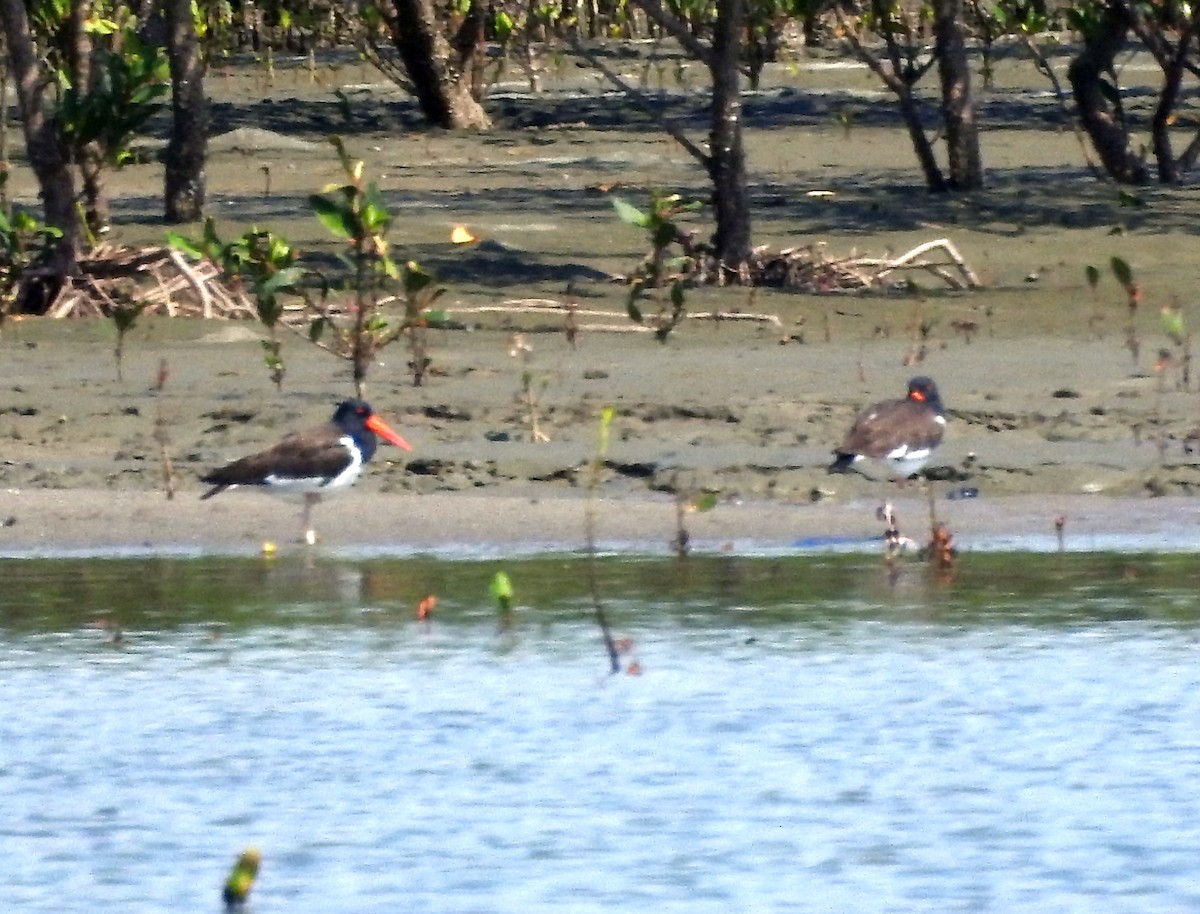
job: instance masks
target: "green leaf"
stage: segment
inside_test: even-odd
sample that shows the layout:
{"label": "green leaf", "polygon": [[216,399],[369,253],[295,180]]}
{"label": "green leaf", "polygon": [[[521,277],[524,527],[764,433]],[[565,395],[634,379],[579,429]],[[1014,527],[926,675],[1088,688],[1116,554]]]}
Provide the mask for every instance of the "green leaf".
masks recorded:
{"label": "green leaf", "polygon": [[1164,333],[1177,345],[1182,345],[1186,337],[1186,328],[1183,314],[1181,309],[1177,307],[1164,307],[1160,314]]}
{"label": "green leaf", "polygon": [[341,238],[350,239],[357,237],[357,221],[352,213],[343,204],[330,200],[326,195],[314,194],[309,197],[310,205],[320,222],[331,232]]}
{"label": "green leaf", "polygon": [[435,277],[421,268],[417,263],[411,261],[406,264],[404,275],[404,290],[409,295],[416,295],[436,281]]}
{"label": "green leaf", "polygon": [[205,256],[203,249],[193,240],[173,231],[167,232],[167,242],[169,246],[196,260],[202,260]]}
{"label": "green leaf", "polygon": [[625,223],[642,228],[650,228],[652,221],[651,217],[623,199],[617,196],[613,196],[611,202],[619,218]]}
{"label": "green leaf", "polygon": [[1097,288],[1101,275],[1100,270],[1092,264],[1085,267],[1085,275],[1089,286],[1093,291]]}
{"label": "green leaf", "polygon": [[515,28],[515,23],[512,17],[504,10],[500,8],[496,13],[493,20],[497,42],[503,45],[509,40]]}
{"label": "green leaf", "polygon": [[611,429],[616,413],[615,408],[611,406],[606,406],[601,409],[600,414],[599,435],[598,448],[597,452],[599,457],[602,458],[607,454],[609,447]]}
{"label": "green leaf", "polygon": [[118,332],[123,333],[133,327],[141,313],[148,305],[144,302],[116,306],[111,315]]}
{"label": "green leaf", "polygon": [[1133,284],[1133,275],[1132,270],[1127,262],[1119,257],[1113,256],[1110,261],[1110,266],[1114,275],[1123,286],[1128,287]]}
{"label": "green leaf", "polygon": [[304,268],[294,266],[277,271],[260,284],[257,288],[259,295],[274,295],[282,291],[288,291],[294,288],[304,276]]}
{"label": "green leaf", "polygon": [[507,611],[511,609],[514,595],[513,587],[507,573],[499,571],[493,576],[490,587],[491,594],[502,610]]}
{"label": "green leaf", "polygon": [[694,512],[705,512],[713,509],[718,503],[718,495],[714,492],[707,492],[699,495],[690,501],[689,506]]}
{"label": "green leaf", "polygon": [[652,239],[652,243],[656,248],[663,249],[672,244],[677,236],[677,229],[673,222],[667,221],[661,221],[654,229]]}
{"label": "green leaf", "polygon": [[362,223],[371,234],[383,234],[390,224],[390,214],[381,204],[367,201],[361,211]]}
{"label": "green leaf", "polygon": [[323,317],[317,317],[310,324],[308,335],[310,341],[314,343],[319,341],[328,323],[327,319]]}
{"label": "green leaf", "polygon": [[1142,208],[1147,206],[1146,200],[1126,190],[1120,190],[1118,194],[1118,206],[1132,208]]}

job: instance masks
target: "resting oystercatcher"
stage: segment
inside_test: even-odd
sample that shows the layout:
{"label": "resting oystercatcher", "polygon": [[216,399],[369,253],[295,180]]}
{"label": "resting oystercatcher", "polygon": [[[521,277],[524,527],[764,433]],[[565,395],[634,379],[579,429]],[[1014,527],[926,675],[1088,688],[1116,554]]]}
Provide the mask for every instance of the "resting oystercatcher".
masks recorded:
{"label": "resting oystercatcher", "polygon": [[835,459],[828,469],[830,473],[848,473],[854,463],[864,457],[882,462],[894,479],[906,479],[923,468],[942,439],[946,425],[945,410],[934,381],[928,377],[921,376],[910,379],[906,398],[886,400],[867,407],[857,416],[839,448],[835,452]]}
{"label": "resting oystercatcher", "polygon": [[316,540],[315,531],[308,521],[312,505],[319,501],[322,494],[348,487],[357,479],[363,467],[375,453],[378,435],[404,450],[411,450],[411,446],[376,415],[368,404],[360,400],[347,400],[339,405],[328,423],[306,430],[289,434],[269,449],[237,460],[202,477],[202,481],[213,486],[200,497],[204,500],[235,486],[258,486],[273,494],[302,496],[304,501],[302,520],[306,540],[311,546]]}

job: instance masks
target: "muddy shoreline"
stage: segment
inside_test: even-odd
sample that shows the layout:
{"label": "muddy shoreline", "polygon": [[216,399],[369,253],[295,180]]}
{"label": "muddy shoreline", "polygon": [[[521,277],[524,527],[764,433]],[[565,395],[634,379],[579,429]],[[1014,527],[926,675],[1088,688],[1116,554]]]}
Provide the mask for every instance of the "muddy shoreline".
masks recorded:
{"label": "muddy shoreline", "polygon": [[[933,375],[951,412],[947,439],[932,465],[939,507],[962,541],[1018,535],[1044,547],[1059,514],[1098,544],[1109,534],[1186,545],[1195,524],[1190,496],[1200,490],[1200,462],[1191,437],[1200,424],[1196,378],[1183,382],[1180,362],[1156,372],[1160,350],[1171,348],[1158,308],[1178,303],[1189,326],[1200,321],[1193,299],[1200,192],[1147,188],[1134,208],[1088,173],[1073,135],[1034,115],[1043,89],[1017,61],[1001,61],[985,102],[1013,114],[984,128],[986,192],[939,197],[924,194],[903,132],[883,116],[871,74],[817,57],[768,71],[763,94],[748,99],[747,137],[756,242],[779,248],[811,245],[832,255],[898,253],[933,238],[949,238],[985,284],[978,292],[951,292],[923,274],[911,292],[822,295],[731,288],[690,290],[689,311],[760,312],[767,322],[686,322],[664,347],[629,324],[623,287],[610,277],[633,269],[647,250],[643,233],[615,219],[610,194],[641,203],[654,188],[703,197],[707,178],[681,148],[637,119],[621,122],[619,104],[580,68],[565,68],[544,97],[529,96],[516,76],[492,88],[501,126],[487,135],[428,132],[381,115],[405,108],[394,89],[352,62],[313,75],[281,67],[274,78],[245,65],[211,75],[209,84],[226,128],[275,128],[215,137],[209,165],[210,209],[224,238],[254,226],[281,233],[317,263],[339,252],[307,207],[308,196],[339,176],[324,134],[336,128],[379,184],[394,218],[390,237],[398,255],[438,272],[454,329],[431,334],[432,373],[424,387],[411,386],[405,351],[393,346],[370,371],[367,399],[415,445],[411,456],[384,448],[348,500],[319,508],[316,522],[327,547],[579,546],[583,468],[595,453],[599,410],[617,410],[606,473],[599,490],[617,526],[611,541],[660,547],[672,534],[675,490],[717,492],[719,508],[694,518],[694,535],[713,549],[728,541],[774,544],[875,536],[874,505],[884,498],[912,499],[877,478],[827,476],[829,454],[862,404],[900,394],[912,373]],[[0,521],[0,550],[167,545],[241,549],[294,539],[295,508],[260,495],[236,492],[199,504],[200,473],[322,419],[353,390],[345,366],[296,336],[285,339],[287,375],[280,391],[269,382],[255,324],[145,317],[126,340],[122,382],[116,379],[113,328],[105,321],[10,320],[0,337]],[[162,244],[161,166],[150,157],[111,174],[115,245]],[[520,310],[530,300],[564,301],[568,291],[593,312],[573,347],[559,321]],[[548,443],[533,441],[510,337],[524,333]],[[1145,293],[1131,321],[1123,291],[1106,269],[1113,255],[1128,260]],[[32,176],[18,163],[9,186],[18,202],[35,205]],[[177,496],[162,496],[164,447],[174,467]],[[450,244],[450,231],[462,224],[482,241],[466,248]],[[111,506],[125,499],[148,519],[125,524]],[[672,105],[695,95],[694,75],[682,74]],[[860,106],[848,130],[834,122],[847,105]],[[1104,268],[1097,289],[1085,282],[1087,266]],[[904,516],[925,517],[919,500]]]}
{"label": "muddy shoreline", "polygon": [[[923,537],[927,510],[919,488],[899,488],[877,475],[828,476],[829,454],[857,409],[868,400],[899,393],[909,372],[892,341],[857,346],[782,344],[761,328],[688,326],[680,339],[665,348],[639,335],[585,333],[574,349],[560,333],[530,334],[533,368],[545,381],[537,410],[549,442],[533,440],[506,329],[439,332],[432,351],[436,371],[424,388],[411,386],[400,349],[372,368],[367,397],[415,447],[411,454],[384,445],[354,490],[318,506],[315,520],[325,548],[406,551],[581,549],[588,463],[596,453],[600,408],[616,408],[612,440],[600,488],[599,537],[613,547],[664,551],[674,533],[674,492],[716,492],[718,508],[687,520],[697,548],[781,549],[871,543],[881,530],[873,509],[883,498],[898,502],[907,534]],[[237,490],[200,503],[205,470],[272,442],[284,432],[322,420],[351,389],[345,366],[296,339],[284,344],[289,373],[280,392],[270,383],[254,333],[248,323],[149,320],[126,342],[122,382],[117,382],[106,324],[21,320],[1,344],[11,373],[0,425],[6,443],[0,481],[0,552],[13,554],[72,548],[255,551],[266,541],[289,545],[299,539],[297,506],[259,493]],[[922,365],[939,379],[950,409],[949,432],[931,467],[937,510],[963,546],[1054,548],[1053,519],[1067,517],[1068,545],[1118,543],[1181,549],[1194,537],[1200,502],[1187,496],[1200,482],[1200,463],[1184,449],[1195,394],[1159,391],[1159,377],[1111,370],[1104,343],[978,340],[937,350]],[[164,497],[163,453],[171,459],[175,498]],[[163,365],[169,377],[161,392],[154,387]]]}

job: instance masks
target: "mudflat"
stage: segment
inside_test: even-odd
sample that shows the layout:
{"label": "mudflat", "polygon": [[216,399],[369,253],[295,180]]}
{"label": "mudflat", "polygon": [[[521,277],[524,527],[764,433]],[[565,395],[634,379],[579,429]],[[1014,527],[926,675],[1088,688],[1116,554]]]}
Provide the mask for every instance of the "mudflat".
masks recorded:
{"label": "mudflat", "polygon": [[[1175,307],[1193,325],[1200,201],[1194,189],[1139,189],[1134,201],[1090,174],[1080,147],[1019,61],[1000,61],[995,88],[983,91],[987,191],[943,198],[925,194],[908,142],[867,71],[809,54],[770,70],[762,91],[746,96],[755,242],[779,249],[817,245],[827,256],[891,255],[946,237],[983,281],[980,290],[951,291],[933,274],[915,273],[907,289],[817,294],[773,289],[690,289],[688,311],[757,314],[761,319],[685,321],[663,345],[628,321],[619,274],[631,272],[649,248],[643,233],[614,217],[612,193],[642,206],[653,188],[704,199],[707,177],[680,147],[579,69],[546,73],[536,95],[512,74],[491,91],[498,129],[482,136],[420,130],[409,100],[354,62],[312,73],[299,62],[279,61],[274,75],[244,65],[209,75],[215,110],[209,209],[226,237],[255,226],[279,232],[318,260],[339,252],[308,209],[307,196],[339,178],[327,134],[339,133],[386,195],[397,254],[437,272],[453,327],[429,334],[432,369],[423,386],[413,387],[403,340],[384,350],[368,376],[366,397],[415,447],[411,455],[383,446],[355,489],[316,508],[316,525],[326,547],[407,550],[578,548],[602,408],[616,410],[596,507],[600,543],[664,550],[675,529],[675,493],[716,492],[718,506],[686,521],[701,548],[774,548],[866,542],[881,532],[873,508],[885,498],[897,503],[908,534],[923,534],[927,509],[922,489],[897,487],[878,475],[827,476],[832,449],[863,404],[901,394],[910,375],[934,376],[950,413],[947,437],[932,463],[934,503],[960,544],[1009,542],[1052,549],[1060,515],[1068,546],[1143,542],[1189,548],[1197,526],[1200,459],[1193,451],[1200,394],[1188,361],[1190,342],[1169,337],[1159,311]],[[268,378],[256,323],[144,316],[125,340],[119,381],[109,321],[28,319],[6,322],[0,342],[0,553],[86,549],[250,549],[299,537],[298,507],[237,490],[200,503],[200,473],[327,417],[353,390],[347,365],[296,336],[285,336],[286,377],[278,390]],[[150,158],[111,175],[115,222],[108,243],[161,244],[161,166]],[[702,140],[704,111],[684,69],[673,68],[661,94]],[[567,301],[568,287],[580,309],[578,335],[568,340],[561,316],[528,310],[531,303]],[[1112,256],[1128,261],[1143,293],[1135,310],[1108,268]],[[18,203],[35,204],[32,181],[19,156],[12,185]],[[541,440],[535,440],[523,376],[530,376]],[[466,226],[479,242],[452,245],[453,227]],[[164,497],[164,464],[169,457],[175,497]],[[514,332],[529,346],[524,361],[512,354]],[[629,72],[659,74],[635,54]]]}

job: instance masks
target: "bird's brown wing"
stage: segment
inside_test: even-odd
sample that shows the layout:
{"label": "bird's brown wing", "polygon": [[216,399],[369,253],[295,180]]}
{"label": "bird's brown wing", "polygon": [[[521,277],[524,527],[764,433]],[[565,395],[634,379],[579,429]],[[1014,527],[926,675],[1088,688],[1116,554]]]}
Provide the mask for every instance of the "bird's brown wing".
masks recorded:
{"label": "bird's brown wing", "polygon": [[269,449],[239,459],[202,477],[203,481],[219,489],[234,485],[263,485],[269,477],[302,478],[333,478],[345,468],[352,457],[342,442],[343,432],[329,426],[323,426],[313,430],[289,434]]}
{"label": "bird's brown wing", "polygon": [[905,443],[913,450],[936,446],[944,435],[944,426],[928,408],[912,399],[882,401],[863,410],[855,420],[838,450],[838,454],[851,454],[874,458],[884,458]]}

